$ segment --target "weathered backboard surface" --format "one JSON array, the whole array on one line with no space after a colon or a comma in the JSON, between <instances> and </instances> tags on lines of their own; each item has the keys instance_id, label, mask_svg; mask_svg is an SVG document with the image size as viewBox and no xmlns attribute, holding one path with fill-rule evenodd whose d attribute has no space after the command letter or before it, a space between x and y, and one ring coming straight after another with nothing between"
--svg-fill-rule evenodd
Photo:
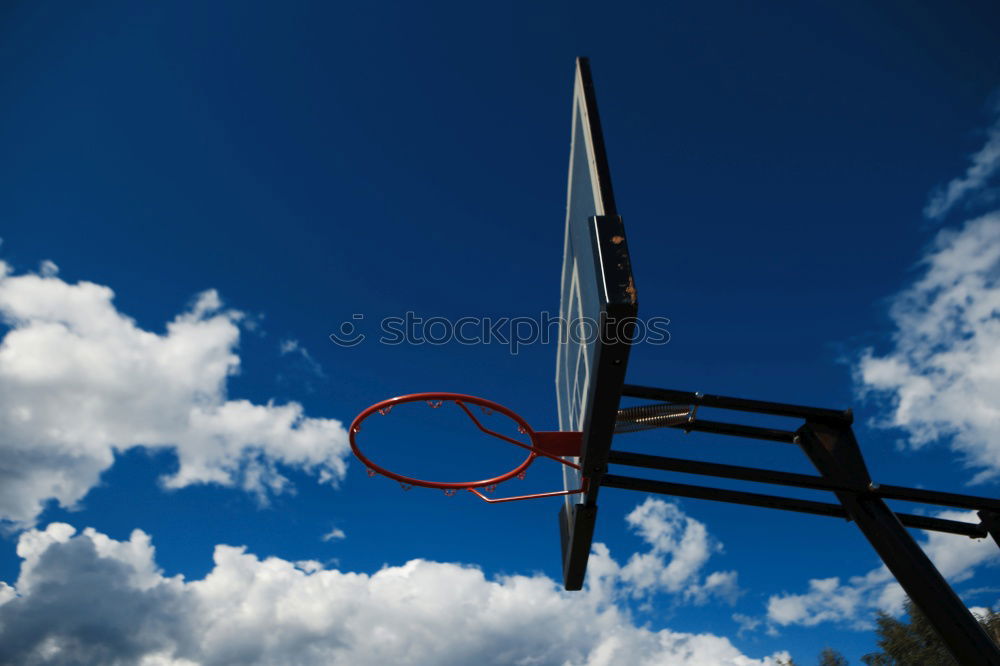
<instances>
[{"instance_id":1,"label":"weathered backboard surface","mask_svg":"<svg viewBox=\"0 0 1000 666\"><path fill-rule=\"evenodd\" d=\"M608 454L624 378L637 304L626 237L621 219L617 214L588 60L580 57L576 64L561 294L561 327L556 366L556 389L560 430L583 432L582 461L583 473L590 481L586 494L568 495L560 514L565 589L581 589L593 535L597 494ZM564 483L567 490L581 487L581 472L564 466Z\"/></svg>"}]
</instances>

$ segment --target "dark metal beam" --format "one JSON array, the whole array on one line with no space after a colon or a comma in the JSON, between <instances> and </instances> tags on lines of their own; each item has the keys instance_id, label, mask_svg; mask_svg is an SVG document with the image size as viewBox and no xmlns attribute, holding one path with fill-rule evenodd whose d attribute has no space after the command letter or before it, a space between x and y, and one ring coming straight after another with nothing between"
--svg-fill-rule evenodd
<instances>
[{"instance_id":1,"label":"dark metal beam","mask_svg":"<svg viewBox=\"0 0 1000 666\"><path fill-rule=\"evenodd\" d=\"M819 490L853 492L852 488L818 476L715 463L614 450L609 453L608 463L644 468L695 474ZM1000 501L991 498L971 496L909 488L898 486L873 484L867 491L879 497L977 510L1000 511Z\"/></svg>"},{"instance_id":2,"label":"dark metal beam","mask_svg":"<svg viewBox=\"0 0 1000 666\"><path fill-rule=\"evenodd\" d=\"M697 418L686 423L668 426L675 429L724 435L744 437L763 440L790 443L794 441L795 433L791 431L706 420Z\"/></svg>"},{"instance_id":3,"label":"dark metal beam","mask_svg":"<svg viewBox=\"0 0 1000 666\"><path fill-rule=\"evenodd\" d=\"M1000 547L1000 515L989 511L979 511L978 514L984 527L997 544Z\"/></svg>"},{"instance_id":4,"label":"dark metal beam","mask_svg":"<svg viewBox=\"0 0 1000 666\"><path fill-rule=\"evenodd\" d=\"M828 491L847 490L847 488L817 476L699 461L612 450L609 455L608 462L614 464L719 477Z\"/></svg>"},{"instance_id":5,"label":"dark metal beam","mask_svg":"<svg viewBox=\"0 0 1000 666\"><path fill-rule=\"evenodd\" d=\"M963 535L972 538L985 538L988 533L986 527L982 524L970 523L914 514L895 512L895 515L905 527Z\"/></svg>"},{"instance_id":6,"label":"dark metal beam","mask_svg":"<svg viewBox=\"0 0 1000 666\"><path fill-rule=\"evenodd\" d=\"M701 499L820 515L851 520L847 512L841 505L823 502L749 492L699 486L679 483L606 474L602 485L608 487ZM904 526L921 529L955 534L972 538L982 538L988 535L983 525L902 513L896 516Z\"/></svg>"},{"instance_id":7,"label":"dark metal beam","mask_svg":"<svg viewBox=\"0 0 1000 666\"><path fill-rule=\"evenodd\" d=\"M597 510L597 506L587 506L583 504L570 504L563 502L559 514L563 564L564 586L566 590L574 591L582 589L586 571L586 567L592 542Z\"/></svg>"},{"instance_id":8,"label":"dark metal beam","mask_svg":"<svg viewBox=\"0 0 1000 666\"><path fill-rule=\"evenodd\" d=\"M854 521L914 603L923 612L958 662L1000 666L1000 651L904 527L914 527L981 538L990 535L1000 544L1000 500L873 483L851 427L853 417L851 412L625 384L621 395L681 405L701 406L803 419L807 420L792 439L808 456L822 476L815 476L619 451L609 452L608 463L829 491L835 492L840 505L815 501L605 474L602 484L606 486L845 518ZM980 524L975 524L893 512L885 498L979 510ZM693 419L669 427L721 434L753 437L746 426ZM785 431L772 431L760 439L789 442Z\"/></svg>"},{"instance_id":9,"label":"dark metal beam","mask_svg":"<svg viewBox=\"0 0 1000 666\"><path fill-rule=\"evenodd\" d=\"M626 384L621 392L623 396L710 407L774 415L844 423L852 423L853 417L850 410L837 410L746 399L667 389L648 387Z\"/></svg>"},{"instance_id":10,"label":"dark metal beam","mask_svg":"<svg viewBox=\"0 0 1000 666\"><path fill-rule=\"evenodd\" d=\"M876 495L888 499L893 499L969 509L976 510L989 510L1000 513L1000 500L991 498L972 496L920 489L916 489L886 484L879 484L873 490Z\"/></svg>"},{"instance_id":11,"label":"dark metal beam","mask_svg":"<svg viewBox=\"0 0 1000 666\"><path fill-rule=\"evenodd\" d=\"M988 636L978 622L881 497L856 490L869 487L871 483L860 449L850 427L846 425L835 426L829 423L808 422L798 430L800 446L823 476L856 491L836 492L837 496L848 515L857 525L913 602L926 616L959 664L1000 665L1000 649Z\"/></svg>"},{"instance_id":12,"label":"dark metal beam","mask_svg":"<svg viewBox=\"0 0 1000 666\"><path fill-rule=\"evenodd\" d=\"M846 512L840 506L829 503L748 492L706 487L663 481L607 474L603 478L603 486L624 489L740 504L842 518L847 518Z\"/></svg>"}]
</instances>

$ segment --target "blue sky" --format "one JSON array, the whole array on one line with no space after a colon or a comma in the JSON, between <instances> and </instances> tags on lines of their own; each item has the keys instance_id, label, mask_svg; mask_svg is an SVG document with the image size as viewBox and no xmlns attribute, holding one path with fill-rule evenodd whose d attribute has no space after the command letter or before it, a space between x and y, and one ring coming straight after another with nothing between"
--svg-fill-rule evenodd
<instances>
[{"instance_id":1,"label":"blue sky","mask_svg":"<svg viewBox=\"0 0 1000 666\"><path fill-rule=\"evenodd\" d=\"M997 178L1000 161L998 12L986 1L919 10L908 3L803 3L798 6L558 3L467 4L173 3L168 7L34 2L6 4L0 22L0 307L5 327L0 352L0 453L0 631L5 659L22 663L519 663L770 663L784 652L807 664L828 644L854 660L874 648L870 624L877 608L896 612L900 597L853 526L834 520L610 490L603 493L588 589L561 593L556 499L497 506L368 478L349 455L344 427L367 404L402 393L438 389L485 396L517 410L537 428L555 428L554 345L383 345L377 325L383 317L535 317L558 309L574 56L591 57L619 210L627 224L642 315L669 317L670 343L632 349L630 382L856 410L858 434L876 481L995 496L1000 490L997 405L1000 401L1000 219ZM915 533L970 607L1000 606L997 549L984 542ZM450 452L461 469L492 470L508 458L489 442L442 439L425 413L380 450L406 468L455 472L434 453ZM645 451L811 472L788 448L660 432L630 440ZM336 346L329 338L347 320L369 337L355 347ZM558 485L558 469L538 463L523 487Z\"/></svg>"}]
</instances>

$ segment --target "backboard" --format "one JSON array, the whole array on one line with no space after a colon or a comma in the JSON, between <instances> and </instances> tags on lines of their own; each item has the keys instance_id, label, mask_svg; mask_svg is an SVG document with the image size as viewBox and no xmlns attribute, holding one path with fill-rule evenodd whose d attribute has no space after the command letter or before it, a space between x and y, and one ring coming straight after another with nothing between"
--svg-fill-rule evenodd
<instances>
[{"instance_id":1,"label":"backboard","mask_svg":"<svg viewBox=\"0 0 1000 666\"><path fill-rule=\"evenodd\" d=\"M590 482L584 495L567 495L560 512L564 583L567 590L581 589L593 536L597 496L611 443L638 306L624 227L616 209L588 59L578 58L576 64L564 247L564 260L561 281L560 336L556 364L556 391L560 430L583 432L581 455L582 473ZM580 471L564 466L564 489L580 488Z\"/></svg>"}]
</instances>

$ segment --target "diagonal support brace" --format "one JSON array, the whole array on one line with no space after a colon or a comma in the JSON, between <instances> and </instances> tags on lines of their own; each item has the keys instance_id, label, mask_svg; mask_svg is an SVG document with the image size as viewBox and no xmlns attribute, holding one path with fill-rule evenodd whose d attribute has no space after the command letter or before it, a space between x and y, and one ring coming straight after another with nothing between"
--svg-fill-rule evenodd
<instances>
[{"instance_id":1,"label":"diagonal support brace","mask_svg":"<svg viewBox=\"0 0 1000 666\"><path fill-rule=\"evenodd\" d=\"M882 498L869 491L871 480L858 444L849 425L808 421L797 432L796 441L825 479L852 490L835 492L848 515L857 525L912 600L927 617L958 662L964 664L1000 665L1000 651L904 527Z\"/></svg>"}]
</instances>

